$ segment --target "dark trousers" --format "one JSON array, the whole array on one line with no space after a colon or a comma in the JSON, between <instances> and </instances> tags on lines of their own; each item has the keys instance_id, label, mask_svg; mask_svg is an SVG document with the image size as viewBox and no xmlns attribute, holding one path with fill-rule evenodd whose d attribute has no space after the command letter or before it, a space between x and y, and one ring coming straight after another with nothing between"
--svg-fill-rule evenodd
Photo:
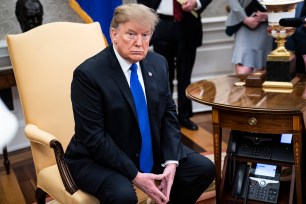
<instances>
[{"instance_id":1,"label":"dark trousers","mask_svg":"<svg viewBox=\"0 0 306 204\"><path fill-rule=\"evenodd\" d=\"M212 162L207 158L197 153L190 153L187 158L182 160L177 168L176 174L170 197L170 202L168 203L177 204L183 203L186 204L194 204L201 194L205 191L215 178L215 168ZM103 182L98 191L93 195L100 200L100 203L115 203L122 204L137 203L137 199L132 183L125 177L115 171Z\"/></svg>"},{"instance_id":2,"label":"dark trousers","mask_svg":"<svg viewBox=\"0 0 306 204\"><path fill-rule=\"evenodd\" d=\"M191 76L196 56L196 47L191 46L186 44L186 41L183 35L182 27L181 23L171 21L170 19L165 20L161 19L161 22L157 26L154 34L152 39L152 43L154 51L164 56L167 60L169 67L169 82L172 93L173 93L173 83L175 78L177 79L178 107L179 118L188 118L192 116L192 104L191 100L186 97L185 90L191 81Z\"/></svg>"}]
</instances>

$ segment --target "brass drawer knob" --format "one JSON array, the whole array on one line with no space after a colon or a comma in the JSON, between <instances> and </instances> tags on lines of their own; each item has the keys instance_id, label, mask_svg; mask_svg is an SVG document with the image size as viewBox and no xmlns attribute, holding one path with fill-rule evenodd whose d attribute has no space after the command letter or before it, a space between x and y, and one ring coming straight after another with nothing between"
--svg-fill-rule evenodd
<instances>
[{"instance_id":1,"label":"brass drawer knob","mask_svg":"<svg viewBox=\"0 0 306 204\"><path fill-rule=\"evenodd\" d=\"M253 126L257 124L257 119L253 117L251 119L250 117L248 121L249 125L251 125Z\"/></svg>"}]
</instances>

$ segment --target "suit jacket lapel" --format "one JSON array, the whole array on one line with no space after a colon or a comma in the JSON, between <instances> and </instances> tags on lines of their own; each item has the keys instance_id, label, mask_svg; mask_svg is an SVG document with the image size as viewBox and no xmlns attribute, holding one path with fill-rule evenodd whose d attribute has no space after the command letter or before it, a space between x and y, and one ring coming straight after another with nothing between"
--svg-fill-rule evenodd
<instances>
[{"instance_id":1,"label":"suit jacket lapel","mask_svg":"<svg viewBox=\"0 0 306 204\"><path fill-rule=\"evenodd\" d=\"M153 128L155 119L157 116L156 110L158 110L158 103L157 82L157 78L156 80L157 75L154 70L154 69L150 63L149 64L145 58L144 60L140 61L145 88L147 103L148 109L148 113L150 118L151 124L151 128L152 126ZM137 118L137 114L136 109L134 102L133 97L131 93L130 88L128 84L125 76L123 72L112 48L111 50L110 48L110 54L114 56L110 58L113 59L112 61L110 75L114 80L116 82L122 93L131 107L136 118Z\"/></svg>"},{"instance_id":2,"label":"suit jacket lapel","mask_svg":"<svg viewBox=\"0 0 306 204\"><path fill-rule=\"evenodd\" d=\"M152 66L149 64L148 64L146 60L144 60L140 62L145 88L147 101L148 105L152 106L157 105L153 103L156 103L158 101L157 84L157 80L156 79L157 75L154 70Z\"/></svg>"},{"instance_id":3,"label":"suit jacket lapel","mask_svg":"<svg viewBox=\"0 0 306 204\"><path fill-rule=\"evenodd\" d=\"M131 93L129 85L119 63L113 50L113 48L110 49L110 54L114 56L110 57L112 59L113 59L111 63L110 76L112 77L126 99L128 103L132 109L135 116L137 118L136 106L135 108L133 97Z\"/></svg>"},{"instance_id":4,"label":"suit jacket lapel","mask_svg":"<svg viewBox=\"0 0 306 204\"><path fill-rule=\"evenodd\" d=\"M157 84L157 76L158 76L155 72L155 70L150 63L149 64L145 58L144 60L140 61L140 65L142 70L142 72L145 88L147 103L149 117L150 119L152 135L156 135L156 131L154 127L158 127L155 123L156 120L157 122L158 99Z\"/></svg>"},{"instance_id":5,"label":"suit jacket lapel","mask_svg":"<svg viewBox=\"0 0 306 204\"><path fill-rule=\"evenodd\" d=\"M153 4L152 8L155 10L157 10L158 7L161 1L162 0L152 0L154 1L151 0L152 6Z\"/></svg>"}]
</instances>

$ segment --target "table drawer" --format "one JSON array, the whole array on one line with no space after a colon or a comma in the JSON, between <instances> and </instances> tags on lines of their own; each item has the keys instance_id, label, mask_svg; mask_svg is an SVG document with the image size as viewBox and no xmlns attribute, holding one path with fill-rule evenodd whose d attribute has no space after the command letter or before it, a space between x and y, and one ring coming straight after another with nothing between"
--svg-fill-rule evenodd
<instances>
[{"instance_id":1,"label":"table drawer","mask_svg":"<svg viewBox=\"0 0 306 204\"><path fill-rule=\"evenodd\" d=\"M236 111L222 110L218 109L218 115L219 125L225 128L240 130L244 131L268 133L276 133L274 134L281 133L292 132L293 128L293 117L295 116L283 114L251 113L253 112Z\"/></svg>"}]
</instances>

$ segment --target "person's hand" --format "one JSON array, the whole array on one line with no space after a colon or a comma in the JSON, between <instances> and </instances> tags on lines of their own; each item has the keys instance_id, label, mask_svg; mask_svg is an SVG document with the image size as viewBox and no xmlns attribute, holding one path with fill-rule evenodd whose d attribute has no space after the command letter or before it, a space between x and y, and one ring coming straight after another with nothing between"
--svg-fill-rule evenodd
<instances>
[{"instance_id":1,"label":"person's hand","mask_svg":"<svg viewBox=\"0 0 306 204\"><path fill-rule=\"evenodd\" d=\"M170 163L172 164L167 164L162 175L164 176L160 183L159 188L159 189L163 192L164 196L165 194L168 201L170 198L170 194L174 179L174 178L176 171L176 164Z\"/></svg>"},{"instance_id":2,"label":"person's hand","mask_svg":"<svg viewBox=\"0 0 306 204\"><path fill-rule=\"evenodd\" d=\"M189 12L195 9L197 5L197 4L196 0L185 0L185 1L182 5L182 10L187 11L185 12Z\"/></svg>"},{"instance_id":3,"label":"person's hand","mask_svg":"<svg viewBox=\"0 0 306 204\"><path fill-rule=\"evenodd\" d=\"M138 173L136 176L132 181L133 183L149 196L152 200L156 202L156 204L166 204L169 200L165 195L155 184L155 180L163 180L164 178L164 174L159 174L159 175L148 173L142 173L138 172Z\"/></svg>"},{"instance_id":4,"label":"person's hand","mask_svg":"<svg viewBox=\"0 0 306 204\"><path fill-rule=\"evenodd\" d=\"M255 29L260 23L259 19L255 14L254 16L246 17L243 22L245 25L252 29Z\"/></svg>"},{"instance_id":5,"label":"person's hand","mask_svg":"<svg viewBox=\"0 0 306 204\"><path fill-rule=\"evenodd\" d=\"M257 11L255 15L255 16L259 22L264 22L268 20L268 16L267 12L263 12Z\"/></svg>"}]
</instances>

